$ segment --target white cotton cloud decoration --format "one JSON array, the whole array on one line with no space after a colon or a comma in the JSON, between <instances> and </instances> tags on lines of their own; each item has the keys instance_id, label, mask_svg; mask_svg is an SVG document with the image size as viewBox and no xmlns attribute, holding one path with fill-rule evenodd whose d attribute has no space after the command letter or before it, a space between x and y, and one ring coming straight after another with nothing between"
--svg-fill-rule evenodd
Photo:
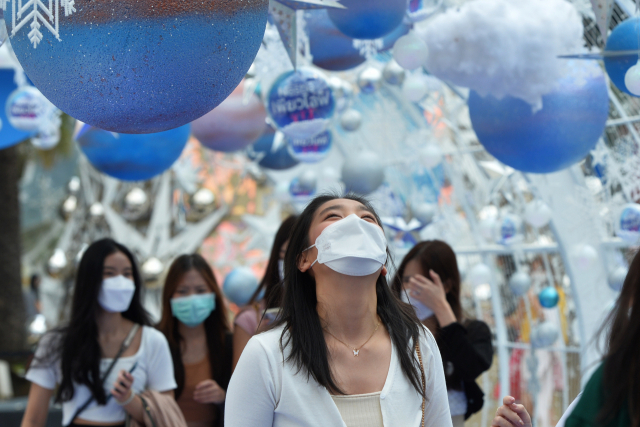
<instances>
[{"instance_id":1,"label":"white cotton cloud decoration","mask_svg":"<svg viewBox=\"0 0 640 427\"><path fill-rule=\"evenodd\" d=\"M563 61L556 56L583 51L583 30L582 19L573 5L564 0L473 0L457 8L451 8L427 22L418 30L429 49L429 56L425 63L427 70L440 79L474 90L483 96L492 95L499 99L505 96L512 96L524 100L532 105L534 110L542 108L542 95L552 91L557 80L563 74Z\"/></svg>"}]
</instances>

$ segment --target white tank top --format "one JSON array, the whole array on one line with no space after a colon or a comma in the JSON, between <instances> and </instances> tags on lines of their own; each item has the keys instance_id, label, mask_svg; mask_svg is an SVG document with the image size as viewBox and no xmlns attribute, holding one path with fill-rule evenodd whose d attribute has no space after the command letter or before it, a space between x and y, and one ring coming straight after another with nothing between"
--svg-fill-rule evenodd
<instances>
[{"instance_id":1,"label":"white tank top","mask_svg":"<svg viewBox=\"0 0 640 427\"><path fill-rule=\"evenodd\" d=\"M355 395L333 395L331 396L339 411L341 416L347 427L383 427L383 422L380 401L380 396L381 392Z\"/></svg>"}]
</instances>

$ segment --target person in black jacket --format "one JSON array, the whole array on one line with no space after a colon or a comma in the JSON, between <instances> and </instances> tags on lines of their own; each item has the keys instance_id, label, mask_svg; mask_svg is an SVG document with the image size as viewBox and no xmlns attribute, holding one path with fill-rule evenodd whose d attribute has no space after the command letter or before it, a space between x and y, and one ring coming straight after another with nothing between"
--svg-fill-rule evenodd
<instances>
[{"instance_id":1,"label":"person in black jacket","mask_svg":"<svg viewBox=\"0 0 640 427\"><path fill-rule=\"evenodd\" d=\"M465 420L482 408L484 401L484 394L475 381L481 374L489 369L493 358L492 335L487 323L477 320L465 319L460 300L460 276L455 253L447 243L437 240L420 242L408 252L398 269L392 284L394 292L398 297L414 306L417 316L435 337L442 356L453 422L454 427L463 426Z\"/></svg>"}]
</instances>

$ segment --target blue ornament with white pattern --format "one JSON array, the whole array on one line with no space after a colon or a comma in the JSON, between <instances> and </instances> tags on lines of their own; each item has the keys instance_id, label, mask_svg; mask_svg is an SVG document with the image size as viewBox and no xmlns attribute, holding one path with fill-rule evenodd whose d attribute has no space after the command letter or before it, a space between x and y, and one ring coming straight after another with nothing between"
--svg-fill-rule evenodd
<instances>
[{"instance_id":1,"label":"blue ornament with white pattern","mask_svg":"<svg viewBox=\"0 0 640 427\"><path fill-rule=\"evenodd\" d=\"M631 243L637 242L640 237L640 205L635 203L631 203L624 206L621 210L617 226L616 233L622 239Z\"/></svg>"},{"instance_id":2,"label":"blue ornament with white pattern","mask_svg":"<svg viewBox=\"0 0 640 427\"><path fill-rule=\"evenodd\" d=\"M286 138L291 156L297 160L304 163L316 163L326 158L332 146L333 137L331 131L325 131L313 137L305 139Z\"/></svg>"},{"instance_id":3,"label":"blue ornament with white pattern","mask_svg":"<svg viewBox=\"0 0 640 427\"><path fill-rule=\"evenodd\" d=\"M4 107L9 97L17 88L17 86L14 81L14 77L15 73L13 69L0 69L0 150L14 145L26 139L35 134L35 132L27 132L16 128L12 126L8 118Z\"/></svg>"}]
</instances>

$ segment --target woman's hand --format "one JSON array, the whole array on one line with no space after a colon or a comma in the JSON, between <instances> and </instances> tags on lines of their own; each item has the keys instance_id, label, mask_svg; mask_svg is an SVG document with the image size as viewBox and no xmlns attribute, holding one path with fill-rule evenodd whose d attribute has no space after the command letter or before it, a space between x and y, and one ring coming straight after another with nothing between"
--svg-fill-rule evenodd
<instances>
[{"instance_id":1,"label":"woman's hand","mask_svg":"<svg viewBox=\"0 0 640 427\"><path fill-rule=\"evenodd\" d=\"M132 374L124 370L121 370L115 382L111 393L116 400L121 403L127 401L131 396L132 391L131 388L134 382L134 378Z\"/></svg>"},{"instance_id":2,"label":"woman's hand","mask_svg":"<svg viewBox=\"0 0 640 427\"><path fill-rule=\"evenodd\" d=\"M226 395L226 393L214 380L208 379L197 384L193 395L193 399L197 402L203 404L207 404L214 403L216 404L224 402Z\"/></svg>"},{"instance_id":3,"label":"woman's hand","mask_svg":"<svg viewBox=\"0 0 640 427\"><path fill-rule=\"evenodd\" d=\"M410 291L410 296L416 299L433 311L441 328L453 323L456 322L456 318L446 298L446 292L443 284L438 274L431 269L429 273L431 280L421 275L412 276L409 280L408 287Z\"/></svg>"},{"instance_id":4,"label":"woman's hand","mask_svg":"<svg viewBox=\"0 0 640 427\"><path fill-rule=\"evenodd\" d=\"M510 427L514 426L523 427L532 427L532 422L529 414L524 406L516 403L514 398L510 396L506 396L503 400L503 405L496 410L496 415L491 425L493 427Z\"/></svg>"}]
</instances>

